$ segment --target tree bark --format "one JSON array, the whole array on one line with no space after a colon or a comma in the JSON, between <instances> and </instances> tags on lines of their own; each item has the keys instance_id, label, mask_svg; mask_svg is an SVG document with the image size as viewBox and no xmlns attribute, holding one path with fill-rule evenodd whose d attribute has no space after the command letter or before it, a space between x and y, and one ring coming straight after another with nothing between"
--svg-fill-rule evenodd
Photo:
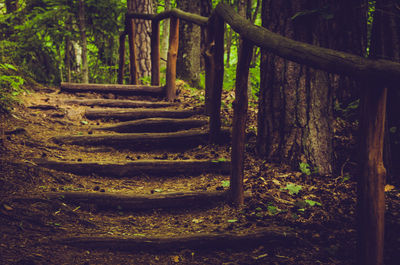
<instances>
[{"instance_id":1,"label":"tree bark","mask_svg":"<svg viewBox=\"0 0 400 265\"><path fill-rule=\"evenodd\" d=\"M170 29L169 44L167 64L166 75L166 96L169 101L174 101L176 97L176 73L177 61L179 42L179 25L180 19L173 17L171 17L170 22Z\"/></svg>"},{"instance_id":2,"label":"tree bark","mask_svg":"<svg viewBox=\"0 0 400 265\"><path fill-rule=\"evenodd\" d=\"M166 102L154 101L156 102L150 101L140 101L130 100L108 99L72 99L70 100L65 100L64 103L67 104L74 104L86 106L98 106L102 107L125 108L137 108L141 107L148 108L154 108L167 107L174 106L174 103Z\"/></svg>"},{"instance_id":3,"label":"tree bark","mask_svg":"<svg viewBox=\"0 0 400 265\"><path fill-rule=\"evenodd\" d=\"M308 163L320 173L326 175L332 173L333 152L332 147L333 132L331 127L332 121L332 89L329 82L328 74L319 70L312 69L283 59L264 50L261 59L261 82L257 142L259 153L268 159L274 161L285 162L297 169L300 162ZM290 4L278 3L278 1L271 0L263 2L263 25L273 29L279 34L305 42L316 44L320 44L319 40L322 36L323 29L314 27L312 25L324 25L323 21L308 20L292 23L290 17L306 8L306 1L295 1ZM307 34L311 30L313 34Z\"/></svg>"},{"instance_id":4,"label":"tree bark","mask_svg":"<svg viewBox=\"0 0 400 265\"><path fill-rule=\"evenodd\" d=\"M169 36L170 20L168 19L164 19L163 22L163 27L161 43L161 61L160 63L162 68L166 68L166 63L168 51L168 42ZM164 3L165 4L164 11L166 11L170 10L170 0L165 0Z\"/></svg>"},{"instance_id":5,"label":"tree bark","mask_svg":"<svg viewBox=\"0 0 400 265\"><path fill-rule=\"evenodd\" d=\"M85 13L84 2L83 0L79 0L79 27L81 40L82 54L82 67L81 65L82 73L82 83L89 83L89 73L87 57L87 41L86 30Z\"/></svg>"},{"instance_id":6,"label":"tree bark","mask_svg":"<svg viewBox=\"0 0 400 265\"><path fill-rule=\"evenodd\" d=\"M186 81L191 85L195 87L199 87L200 60L201 54L201 49L200 45L201 39L201 34L200 27L192 23L188 23L185 21L180 22L179 33L180 37L179 42L179 47L177 63L177 77ZM177 0L177 7L184 11L196 14L200 14L200 1Z\"/></svg>"},{"instance_id":7,"label":"tree bark","mask_svg":"<svg viewBox=\"0 0 400 265\"><path fill-rule=\"evenodd\" d=\"M145 95L162 96L165 92L163 87L157 86L133 85L108 84L90 84L68 83L61 83L61 90L63 91L75 93L73 92L88 92L107 93L111 93L129 95Z\"/></svg>"},{"instance_id":8,"label":"tree bark","mask_svg":"<svg viewBox=\"0 0 400 265\"><path fill-rule=\"evenodd\" d=\"M232 169L230 181L230 195L233 203L237 206L243 205L244 201L244 192L243 187L244 169L245 147L245 133L247 116L248 102L248 86L249 68L252 57L253 45L250 41L243 39L239 49L239 54L236 73L236 85L235 92L234 111L232 137L232 149L231 153Z\"/></svg>"},{"instance_id":9,"label":"tree bark","mask_svg":"<svg viewBox=\"0 0 400 265\"><path fill-rule=\"evenodd\" d=\"M387 92L388 88L393 89L398 88L398 84L386 85L377 80L373 82L364 82L365 91L363 92L360 103L361 108L360 129L360 174L358 184L358 220L359 228L358 232L359 254L358 264L369 265L384 265L383 255L384 251L384 231L385 197L384 190L386 171L384 166L383 159L386 112ZM396 6L396 2L391 0L378 0L375 7L374 22L372 29L371 38L370 57L375 58L383 58L398 61L399 57L397 30L399 29L397 18L395 14Z\"/></svg>"},{"instance_id":10,"label":"tree bark","mask_svg":"<svg viewBox=\"0 0 400 265\"><path fill-rule=\"evenodd\" d=\"M130 67L130 84L135 85L139 83L138 77L139 79L138 71L137 50L136 41L135 43L136 35L136 25L133 20L134 19L127 19L126 23L128 32L129 45Z\"/></svg>"},{"instance_id":11,"label":"tree bark","mask_svg":"<svg viewBox=\"0 0 400 265\"><path fill-rule=\"evenodd\" d=\"M151 41L150 37L151 27L151 22L147 20L141 20L135 19L134 21L136 30L135 35L135 45L137 48L138 54L137 52L138 74L139 78L149 76L151 75ZM133 12L151 14L153 13L153 7L152 0L128 0L127 4L128 6L128 12Z\"/></svg>"},{"instance_id":12,"label":"tree bark","mask_svg":"<svg viewBox=\"0 0 400 265\"><path fill-rule=\"evenodd\" d=\"M221 96L223 87L224 67L224 20L218 16L212 16L209 21L208 30L208 52L206 52L207 63L206 66L206 108L206 112L210 117L210 142L216 142L219 137L219 133L221 126L220 109L221 111Z\"/></svg>"}]
</instances>

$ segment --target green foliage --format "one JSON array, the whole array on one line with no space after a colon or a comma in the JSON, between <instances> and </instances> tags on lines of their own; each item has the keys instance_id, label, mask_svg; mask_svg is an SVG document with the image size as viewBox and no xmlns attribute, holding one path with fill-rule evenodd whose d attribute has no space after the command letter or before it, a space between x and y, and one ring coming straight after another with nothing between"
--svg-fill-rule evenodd
<instances>
[{"instance_id":1,"label":"green foliage","mask_svg":"<svg viewBox=\"0 0 400 265\"><path fill-rule=\"evenodd\" d=\"M18 95L25 91L22 86L25 80L21 76L17 75L18 69L14 65L6 63L0 63L0 113L8 113L13 104L18 101Z\"/></svg>"},{"instance_id":2,"label":"green foliage","mask_svg":"<svg viewBox=\"0 0 400 265\"><path fill-rule=\"evenodd\" d=\"M222 188L223 187L230 187L230 181L228 180L223 180L225 181L221 181Z\"/></svg>"},{"instance_id":3,"label":"green foliage","mask_svg":"<svg viewBox=\"0 0 400 265\"><path fill-rule=\"evenodd\" d=\"M300 170L303 174L310 175L311 175L311 171L310 166L308 163L304 163L302 162L298 164L300 165L299 166Z\"/></svg>"},{"instance_id":4,"label":"green foliage","mask_svg":"<svg viewBox=\"0 0 400 265\"><path fill-rule=\"evenodd\" d=\"M302 187L303 186L292 183L288 183L285 188L282 188L283 190L287 190L290 195L298 194L299 192L302 188Z\"/></svg>"}]
</instances>

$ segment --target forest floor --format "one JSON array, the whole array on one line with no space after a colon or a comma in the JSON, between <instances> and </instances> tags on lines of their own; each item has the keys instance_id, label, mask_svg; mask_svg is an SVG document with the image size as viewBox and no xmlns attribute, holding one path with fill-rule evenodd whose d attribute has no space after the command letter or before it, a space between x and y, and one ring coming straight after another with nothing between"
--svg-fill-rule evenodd
<instances>
[{"instance_id":1,"label":"forest floor","mask_svg":"<svg viewBox=\"0 0 400 265\"><path fill-rule=\"evenodd\" d=\"M350 150L354 143L354 125L338 118L335 123L337 160L342 162L337 176L323 176L304 170L294 171L283 165L270 163L256 156L255 147L256 110L251 102L248 125L245 168L245 190L252 193L242 208L236 209L222 202L197 208L191 206L175 209L155 209L140 211L125 211L119 208L100 210L90 205L79 205L45 197L48 192L63 192L124 193L149 195L176 192L218 191L227 190L229 175L206 173L198 175L147 176L143 174L133 177L111 178L94 174L86 175L76 175L38 166L37 161L45 159L69 162L81 162L120 163L143 159L174 160L207 159L218 161L230 161L230 145L200 145L184 151L168 151L162 150L138 151L100 146L88 147L55 144L51 137L68 134L79 135L105 134L95 128L115 123L115 121L87 120L83 114L88 107L66 104L64 100L76 98L116 98L113 94L99 95L94 93L76 94L61 93L58 88L36 88L23 97L20 105L16 106L10 116L0 118L0 264L7 264L343 264L353 264L356 257L356 224L355 213L356 201L355 162ZM130 251L88 248L82 246L64 244L63 239L74 236L132 238L162 237L172 238L184 235L237 233L247 234L267 227L275 232L288 231L292 236L264 244L214 249L210 248L148 249ZM386 185L386 221L385 264L397 264L400 257L400 192L399 185ZM180 84L180 104L174 107L180 109L201 105L201 93ZM229 126L232 119L231 105L234 92L225 91L223 95L223 118L225 126Z\"/></svg>"}]
</instances>

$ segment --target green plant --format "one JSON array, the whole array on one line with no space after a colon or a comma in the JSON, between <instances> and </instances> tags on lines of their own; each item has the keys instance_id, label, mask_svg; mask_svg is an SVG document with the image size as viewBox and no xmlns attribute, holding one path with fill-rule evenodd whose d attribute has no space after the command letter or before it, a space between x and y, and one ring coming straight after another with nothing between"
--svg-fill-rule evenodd
<instances>
[{"instance_id":1,"label":"green plant","mask_svg":"<svg viewBox=\"0 0 400 265\"><path fill-rule=\"evenodd\" d=\"M0 112L6 113L10 111L11 106L18 101L18 96L25 91L22 86L25 80L20 76L10 73L15 73L19 70L11 64L5 63L0 63L0 88L1 86L0 95Z\"/></svg>"},{"instance_id":2,"label":"green plant","mask_svg":"<svg viewBox=\"0 0 400 265\"><path fill-rule=\"evenodd\" d=\"M284 190L287 190L288 191L290 195L296 194L300 193L298 192L303 188L301 187L303 186L292 183L288 183L285 188L281 188Z\"/></svg>"},{"instance_id":3,"label":"green plant","mask_svg":"<svg viewBox=\"0 0 400 265\"><path fill-rule=\"evenodd\" d=\"M311 175L311 169L309 164L307 163L302 162L298 164L300 165L299 166L300 170L303 174L310 175Z\"/></svg>"}]
</instances>

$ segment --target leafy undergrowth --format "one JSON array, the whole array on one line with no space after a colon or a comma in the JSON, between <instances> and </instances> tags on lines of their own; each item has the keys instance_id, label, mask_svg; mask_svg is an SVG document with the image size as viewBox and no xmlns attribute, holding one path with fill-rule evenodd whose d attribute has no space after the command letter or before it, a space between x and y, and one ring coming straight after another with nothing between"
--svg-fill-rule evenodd
<instances>
[{"instance_id":1,"label":"leafy undergrowth","mask_svg":"<svg viewBox=\"0 0 400 265\"><path fill-rule=\"evenodd\" d=\"M0 227L1 231L0 254L0 264L350 264L354 263L356 250L356 184L353 175L354 162L343 156L353 144L351 124L338 120L335 140L342 149L340 158L343 162L339 176L320 176L310 171L307 165L300 165L298 170L293 171L283 165L272 164L255 156L255 139L256 113L255 104L250 104L248 126L248 143L246 147L245 178L245 189L252 194L242 209L234 209L228 205L220 204L200 209L155 210L142 212L123 211L119 209L100 211L90 206L83 207L59 201L51 201L42 196L47 191L128 192L135 194L148 194L183 191L205 191L226 190L229 185L229 176L210 174L188 177L181 176L159 177L139 176L135 178L126 177L114 179L92 175L80 176L37 167L33 161L39 158L67 161L98 161L120 163L144 158L153 159L209 159L220 161L230 159L230 146L198 146L183 153L157 151L153 152L137 152L101 147L87 148L56 145L48 139L52 136L68 133L79 135L91 134L93 127L105 124L105 121L87 121L82 115L84 108L64 105L61 100L73 97L50 88L30 94L23 99L23 105L16 106L11 116L1 118L0 163ZM245 233L261 227L290 228L297 233L302 243L293 245L287 242L280 246L221 250L196 250L190 249L168 252L128 252L90 250L55 244L49 244L50 240L75 235L133 237L162 236L172 237L192 233L219 233L241 231ZM400 190L394 186L386 185L387 208L385 253L386 264L397 264L400 251ZM190 89L180 84L180 100L184 106L201 105L202 92ZM234 98L233 91L224 92L222 110L224 125L230 125L232 116L231 104ZM26 108L38 104L53 104L55 109L39 110ZM82 96L93 98L101 96L92 94Z\"/></svg>"}]
</instances>

